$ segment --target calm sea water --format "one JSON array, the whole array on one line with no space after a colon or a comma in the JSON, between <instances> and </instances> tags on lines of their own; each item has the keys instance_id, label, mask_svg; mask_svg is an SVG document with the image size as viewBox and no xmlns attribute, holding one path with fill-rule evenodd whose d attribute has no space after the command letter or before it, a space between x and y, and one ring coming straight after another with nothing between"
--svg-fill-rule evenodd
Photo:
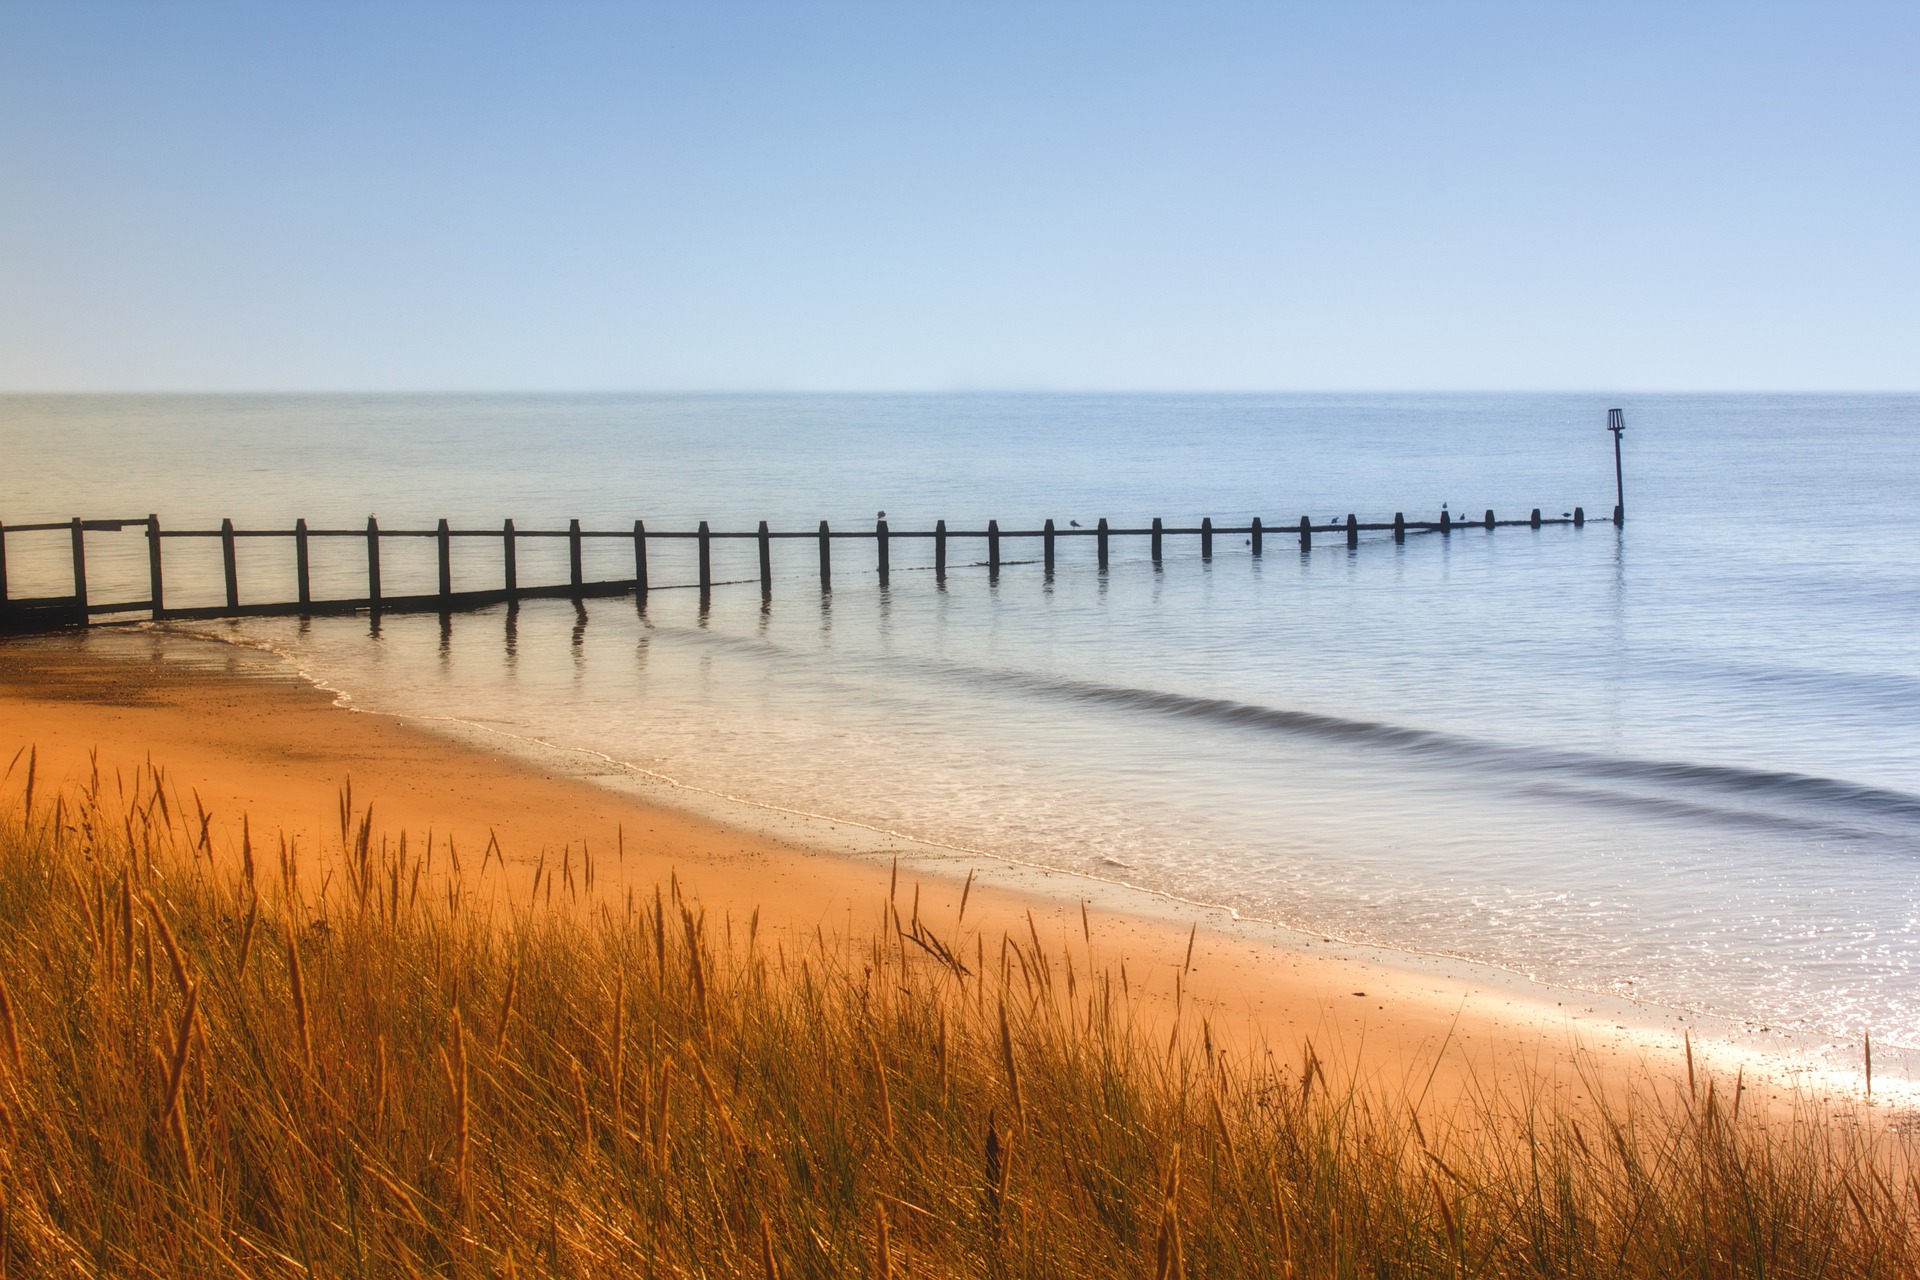
<instances>
[{"instance_id":1,"label":"calm sea water","mask_svg":"<svg viewBox=\"0 0 1920 1280\"><path fill-rule=\"evenodd\" d=\"M373 511L387 528L472 524L651 526L867 527L882 508L895 529L1097 520L1237 523L1435 515L1612 509L1610 405L1626 409L1630 525L1368 539L1301 552L1283 531L1257 561L1235 536L1202 563L1196 539L1173 539L1158 570L1141 542L1121 542L1104 577L1088 540L1064 543L1056 575L1014 562L993 582L962 544L944 589L933 580L928 544L896 542L891 589L879 591L868 545L840 544L830 602L819 595L812 543L777 544L772 606L750 585L721 587L704 614L692 590L656 590L644 615L629 600L542 602L452 618L244 622L231 634L270 645L368 708L470 720L518 737L588 748L686 783L971 850L1112 879L1345 938L1490 962L1569 988L1616 993L1834 1043L1920 1047L1920 448L1920 397L1270 396L19 397L0 399L0 519L160 515L168 525L359 524ZM15 594L65 591L64 535L14 535L7 546ZM95 594L144 595L144 545L132 534L92 536ZM217 544L168 544L175 603L219 599ZM243 544L243 593L283 598L291 591L288 546ZM363 550L345 541L316 552L322 592L362 592ZM387 591L432 590L432 544L386 549ZM458 545L456 586L497 583L497 543ZM521 581L564 579L563 544L522 545ZM691 547L655 543L655 583L691 581ZM720 544L717 576L753 579L752 544ZM628 549L593 546L588 572L621 577Z\"/></svg>"}]
</instances>

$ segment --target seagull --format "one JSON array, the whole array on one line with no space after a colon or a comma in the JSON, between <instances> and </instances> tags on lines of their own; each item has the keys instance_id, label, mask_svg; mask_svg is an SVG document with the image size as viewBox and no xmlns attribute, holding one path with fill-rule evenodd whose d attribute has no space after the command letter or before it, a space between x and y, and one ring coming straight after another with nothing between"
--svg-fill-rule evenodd
<instances>
[{"instance_id":1,"label":"seagull","mask_svg":"<svg viewBox=\"0 0 1920 1280\"><path fill-rule=\"evenodd\" d=\"M1076 520L1070 520L1070 527L1079 528L1081 523Z\"/></svg>"},{"instance_id":2,"label":"seagull","mask_svg":"<svg viewBox=\"0 0 1920 1280\"><path fill-rule=\"evenodd\" d=\"M886 513L884 510L880 510L875 518L883 520L886 518Z\"/></svg>"}]
</instances>

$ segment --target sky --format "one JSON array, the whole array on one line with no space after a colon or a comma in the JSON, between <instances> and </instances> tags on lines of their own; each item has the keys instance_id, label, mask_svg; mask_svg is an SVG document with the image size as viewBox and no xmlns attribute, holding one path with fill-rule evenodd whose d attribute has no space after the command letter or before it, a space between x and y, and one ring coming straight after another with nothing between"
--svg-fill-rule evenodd
<instances>
[{"instance_id":1,"label":"sky","mask_svg":"<svg viewBox=\"0 0 1920 1280\"><path fill-rule=\"evenodd\" d=\"M0 391L441 390L1859 390L1920 388L1920 4L1618 3L907 3L296 2L229 4L0 0Z\"/></svg>"}]
</instances>

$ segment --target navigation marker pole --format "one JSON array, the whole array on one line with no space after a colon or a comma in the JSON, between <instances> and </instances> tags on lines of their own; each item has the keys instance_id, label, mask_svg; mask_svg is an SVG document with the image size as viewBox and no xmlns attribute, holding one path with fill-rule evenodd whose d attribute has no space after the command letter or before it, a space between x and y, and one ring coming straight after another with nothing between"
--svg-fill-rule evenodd
<instances>
[{"instance_id":1,"label":"navigation marker pole","mask_svg":"<svg viewBox=\"0 0 1920 1280\"><path fill-rule=\"evenodd\" d=\"M1608 430L1613 434L1616 459L1616 479L1617 501L1614 511L1614 523L1620 527L1624 522L1624 490L1621 454L1621 437L1624 431L1623 412L1618 408L1611 408L1608 417Z\"/></svg>"}]
</instances>

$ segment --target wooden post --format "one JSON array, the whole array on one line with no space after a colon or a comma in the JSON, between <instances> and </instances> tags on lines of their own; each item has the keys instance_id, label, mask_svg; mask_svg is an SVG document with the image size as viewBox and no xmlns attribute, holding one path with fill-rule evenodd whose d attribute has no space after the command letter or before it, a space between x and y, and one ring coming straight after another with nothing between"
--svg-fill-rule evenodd
<instances>
[{"instance_id":1,"label":"wooden post","mask_svg":"<svg viewBox=\"0 0 1920 1280\"><path fill-rule=\"evenodd\" d=\"M84 624L89 616L86 611L88 602L83 523L80 517L73 517L71 523L71 534L74 595Z\"/></svg>"},{"instance_id":2,"label":"wooden post","mask_svg":"<svg viewBox=\"0 0 1920 1280\"><path fill-rule=\"evenodd\" d=\"M1151 534L1151 560L1154 565L1158 566L1162 563L1163 523L1162 518L1156 517L1152 519Z\"/></svg>"},{"instance_id":3,"label":"wooden post","mask_svg":"<svg viewBox=\"0 0 1920 1280\"><path fill-rule=\"evenodd\" d=\"M1530 519L1530 524L1532 528L1537 529L1541 527L1542 521L1541 510L1538 508L1532 508Z\"/></svg>"},{"instance_id":4,"label":"wooden post","mask_svg":"<svg viewBox=\"0 0 1920 1280\"><path fill-rule=\"evenodd\" d=\"M1484 525L1486 529L1491 530L1495 528L1496 523L1494 510L1490 509L1486 509L1484 519Z\"/></svg>"},{"instance_id":5,"label":"wooden post","mask_svg":"<svg viewBox=\"0 0 1920 1280\"><path fill-rule=\"evenodd\" d=\"M1043 563L1045 575L1050 578L1054 574L1055 564L1055 521L1049 517L1045 522L1043 536Z\"/></svg>"},{"instance_id":6,"label":"wooden post","mask_svg":"<svg viewBox=\"0 0 1920 1280\"><path fill-rule=\"evenodd\" d=\"M367 525L368 596L370 610L378 612L381 596L381 582L379 532L376 518L370 514Z\"/></svg>"},{"instance_id":7,"label":"wooden post","mask_svg":"<svg viewBox=\"0 0 1920 1280\"><path fill-rule=\"evenodd\" d=\"M149 545L150 612L152 620L159 621L164 615L164 597L160 527L157 515L151 513L147 519L147 534Z\"/></svg>"},{"instance_id":8,"label":"wooden post","mask_svg":"<svg viewBox=\"0 0 1920 1280\"><path fill-rule=\"evenodd\" d=\"M0 521L0 607L4 607L8 598L5 546L5 528L4 523Z\"/></svg>"},{"instance_id":9,"label":"wooden post","mask_svg":"<svg viewBox=\"0 0 1920 1280\"><path fill-rule=\"evenodd\" d=\"M758 547L761 591L763 600L771 598L771 575L770 534L768 522L762 519L758 526Z\"/></svg>"},{"instance_id":10,"label":"wooden post","mask_svg":"<svg viewBox=\"0 0 1920 1280\"><path fill-rule=\"evenodd\" d=\"M1109 565L1109 524L1107 518L1103 517L1098 521L1097 532L1098 568L1101 573L1107 572Z\"/></svg>"},{"instance_id":11,"label":"wooden post","mask_svg":"<svg viewBox=\"0 0 1920 1280\"><path fill-rule=\"evenodd\" d=\"M1450 513L1443 505L1443 509L1440 519L1440 531L1444 534L1450 534L1451 528L1451 518Z\"/></svg>"},{"instance_id":12,"label":"wooden post","mask_svg":"<svg viewBox=\"0 0 1920 1280\"><path fill-rule=\"evenodd\" d=\"M303 518L298 518L295 527L296 573L298 601L303 607L311 604L311 582L309 532L307 521Z\"/></svg>"},{"instance_id":13,"label":"wooden post","mask_svg":"<svg viewBox=\"0 0 1920 1280\"><path fill-rule=\"evenodd\" d=\"M711 535L708 521L702 520L699 524L697 532L698 566L698 581L699 589L703 597L710 595L712 583L711 554Z\"/></svg>"},{"instance_id":14,"label":"wooden post","mask_svg":"<svg viewBox=\"0 0 1920 1280\"><path fill-rule=\"evenodd\" d=\"M1584 509L1577 506L1574 511L1573 520L1576 527L1583 527L1585 522Z\"/></svg>"},{"instance_id":15,"label":"wooden post","mask_svg":"<svg viewBox=\"0 0 1920 1280\"><path fill-rule=\"evenodd\" d=\"M946 576L947 562L947 523L943 518L936 522L935 537L935 571L937 584L944 584Z\"/></svg>"},{"instance_id":16,"label":"wooden post","mask_svg":"<svg viewBox=\"0 0 1920 1280\"><path fill-rule=\"evenodd\" d=\"M890 578L889 539L888 523L882 519L877 521L875 534L877 553L877 569L879 585L883 589L888 587Z\"/></svg>"},{"instance_id":17,"label":"wooden post","mask_svg":"<svg viewBox=\"0 0 1920 1280\"><path fill-rule=\"evenodd\" d=\"M1346 545L1350 548L1357 547L1359 539L1356 516L1350 512L1346 518Z\"/></svg>"},{"instance_id":18,"label":"wooden post","mask_svg":"<svg viewBox=\"0 0 1920 1280\"><path fill-rule=\"evenodd\" d=\"M989 568L991 578L997 578L1000 568L1000 535L997 520L990 520L988 528Z\"/></svg>"},{"instance_id":19,"label":"wooden post","mask_svg":"<svg viewBox=\"0 0 1920 1280\"><path fill-rule=\"evenodd\" d=\"M239 605L236 546L232 519L223 519L221 527L222 552L225 584L226 606L229 611L238 611Z\"/></svg>"},{"instance_id":20,"label":"wooden post","mask_svg":"<svg viewBox=\"0 0 1920 1280\"><path fill-rule=\"evenodd\" d=\"M517 543L514 519L508 518L503 521L502 533L503 565L503 586L509 600L516 600L518 595L517 572Z\"/></svg>"},{"instance_id":21,"label":"wooden post","mask_svg":"<svg viewBox=\"0 0 1920 1280\"><path fill-rule=\"evenodd\" d=\"M1312 542L1312 535L1310 517L1303 515L1299 523L1299 543L1301 552L1307 552L1311 550Z\"/></svg>"},{"instance_id":22,"label":"wooden post","mask_svg":"<svg viewBox=\"0 0 1920 1280\"><path fill-rule=\"evenodd\" d=\"M1213 545L1213 533L1211 517L1203 517L1201 529L1201 551L1203 560L1211 560Z\"/></svg>"},{"instance_id":23,"label":"wooden post","mask_svg":"<svg viewBox=\"0 0 1920 1280\"><path fill-rule=\"evenodd\" d=\"M1263 528L1261 518L1255 515L1251 521L1250 538L1251 554L1256 557L1260 557L1263 553Z\"/></svg>"},{"instance_id":24,"label":"wooden post","mask_svg":"<svg viewBox=\"0 0 1920 1280\"><path fill-rule=\"evenodd\" d=\"M439 595L443 609L447 607L451 591L450 532L448 521L444 518L440 518L437 528L438 574Z\"/></svg>"},{"instance_id":25,"label":"wooden post","mask_svg":"<svg viewBox=\"0 0 1920 1280\"><path fill-rule=\"evenodd\" d=\"M580 521L576 518L570 520L568 535L569 541L570 583L576 594L583 585L583 553Z\"/></svg>"},{"instance_id":26,"label":"wooden post","mask_svg":"<svg viewBox=\"0 0 1920 1280\"><path fill-rule=\"evenodd\" d=\"M643 608L645 604L649 589L647 546L647 537L643 521L636 519L633 526L633 533L635 572L635 591L637 603Z\"/></svg>"},{"instance_id":27,"label":"wooden post","mask_svg":"<svg viewBox=\"0 0 1920 1280\"><path fill-rule=\"evenodd\" d=\"M818 528L819 550L820 579L822 595L831 593L831 543L829 526L827 520L821 520Z\"/></svg>"},{"instance_id":28,"label":"wooden post","mask_svg":"<svg viewBox=\"0 0 1920 1280\"><path fill-rule=\"evenodd\" d=\"M1395 544L1404 544L1406 536L1406 527L1403 513L1395 512L1393 533Z\"/></svg>"}]
</instances>

